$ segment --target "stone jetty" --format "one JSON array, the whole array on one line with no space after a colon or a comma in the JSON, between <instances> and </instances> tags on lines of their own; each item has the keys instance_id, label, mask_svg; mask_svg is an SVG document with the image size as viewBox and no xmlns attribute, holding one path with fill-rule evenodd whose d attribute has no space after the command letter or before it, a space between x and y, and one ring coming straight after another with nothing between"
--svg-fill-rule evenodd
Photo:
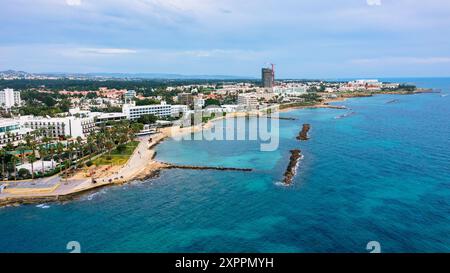
<instances>
[{"instance_id":1,"label":"stone jetty","mask_svg":"<svg viewBox=\"0 0 450 273\"><path fill-rule=\"evenodd\" d=\"M241 168L227 167L223 167L203 166L195 166L183 165L179 165L165 164L167 165L162 168L167 169L182 169L201 170L208 170L227 171L235 171L250 172L254 170L250 168Z\"/></svg>"}]
</instances>

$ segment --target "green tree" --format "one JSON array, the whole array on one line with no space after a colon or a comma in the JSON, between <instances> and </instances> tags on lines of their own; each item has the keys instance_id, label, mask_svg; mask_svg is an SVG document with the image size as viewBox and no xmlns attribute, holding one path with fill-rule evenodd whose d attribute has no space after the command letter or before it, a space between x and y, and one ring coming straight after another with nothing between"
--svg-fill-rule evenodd
<instances>
[{"instance_id":1,"label":"green tree","mask_svg":"<svg viewBox=\"0 0 450 273\"><path fill-rule=\"evenodd\" d=\"M5 173L6 173L5 167L6 163L6 157L7 153L5 149L1 148L0 149L0 155L2 162L2 164L1 175L3 179Z\"/></svg>"},{"instance_id":2,"label":"green tree","mask_svg":"<svg viewBox=\"0 0 450 273\"><path fill-rule=\"evenodd\" d=\"M160 104L160 101L159 101L155 99L150 99L146 98L146 99L139 100L139 99L135 101L137 107L138 106L151 105Z\"/></svg>"},{"instance_id":3,"label":"green tree","mask_svg":"<svg viewBox=\"0 0 450 273\"><path fill-rule=\"evenodd\" d=\"M205 107L208 106L212 105L216 106L220 106L221 104L219 100L215 99L209 99L205 100Z\"/></svg>"},{"instance_id":4,"label":"green tree","mask_svg":"<svg viewBox=\"0 0 450 273\"><path fill-rule=\"evenodd\" d=\"M34 153L34 149L33 152L33 153L28 156L28 160L31 165L31 178L34 179L34 162L36 161L36 157Z\"/></svg>"},{"instance_id":5,"label":"green tree","mask_svg":"<svg viewBox=\"0 0 450 273\"><path fill-rule=\"evenodd\" d=\"M45 166L44 161L45 157L49 154L46 146L44 145L40 145L38 149L40 159L42 164L42 168L41 170L42 174L45 174Z\"/></svg>"},{"instance_id":6,"label":"green tree","mask_svg":"<svg viewBox=\"0 0 450 273\"><path fill-rule=\"evenodd\" d=\"M158 118L156 118L158 117L152 114L148 114L146 115L142 115L138 120L139 123L146 124L152 124L156 122Z\"/></svg>"},{"instance_id":7,"label":"green tree","mask_svg":"<svg viewBox=\"0 0 450 273\"><path fill-rule=\"evenodd\" d=\"M23 179L27 179L31 177L31 174L29 170L24 168L20 168L22 169L19 169L18 173L19 177Z\"/></svg>"}]
</instances>

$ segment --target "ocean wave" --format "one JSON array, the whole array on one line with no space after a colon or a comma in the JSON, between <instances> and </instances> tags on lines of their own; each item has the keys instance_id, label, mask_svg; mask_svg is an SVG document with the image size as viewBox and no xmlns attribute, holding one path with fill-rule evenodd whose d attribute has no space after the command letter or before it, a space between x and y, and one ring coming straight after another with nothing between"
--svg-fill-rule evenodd
<instances>
[{"instance_id":1,"label":"ocean wave","mask_svg":"<svg viewBox=\"0 0 450 273\"><path fill-rule=\"evenodd\" d=\"M38 208L46 209L50 208L50 206L46 204L40 204L35 206Z\"/></svg>"},{"instance_id":2,"label":"ocean wave","mask_svg":"<svg viewBox=\"0 0 450 273\"><path fill-rule=\"evenodd\" d=\"M103 189L103 190L98 191L90 194L88 195L84 198L83 199L83 200L90 201L94 199L96 197L102 194L105 194L106 192L107 191Z\"/></svg>"}]
</instances>

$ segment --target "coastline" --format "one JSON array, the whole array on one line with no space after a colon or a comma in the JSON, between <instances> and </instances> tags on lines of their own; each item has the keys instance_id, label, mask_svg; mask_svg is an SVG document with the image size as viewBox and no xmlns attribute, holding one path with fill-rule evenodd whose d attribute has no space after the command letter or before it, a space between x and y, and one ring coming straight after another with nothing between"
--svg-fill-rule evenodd
<instances>
[{"instance_id":1,"label":"coastline","mask_svg":"<svg viewBox=\"0 0 450 273\"><path fill-rule=\"evenodd\" d=\"M214 122L219 120L238 117L255 116L261 115L260 111L254 112L242 112L230 113L225 116L217 117L206 122L198 125L181 128L179 126L163 128L156 134L139 138L140 143L128 160L127 163L121 166L115 166L118 172L108 175L104 175L95 179L97 183L92 183L91 178L86 178L70 179L66 184L61 180L58 186L53 189L52 192L37 192L26 194L0 194L0 207L9 206L17 206L23 204L33 204L60 201L65 201L72 200L81 195L104 187L122 185L137 180L144 180L158 176L161 170L174 168L174 166L155 160L157 145L168 138L172 138L181 137L186 134L192 134L212 127ZM287 112L299 109L329 108L338 109L348 109L343 106L330 105L329 103L346 101L348 98L367 97L386 94L389 95L408 95L424 93L438 93L430 89L421 89L413 92L378 92L375 94L345 94L340 97L328 99L314 105L294 106L285 105L285 108L277 110L280 112ZM192 167L201 169L203 167Z\"/></svg>"},{"instance_id":2,"label":"coastline","mask_svg":"<svg viewBox=\"0 0 450 273\"><path fill-rule=\"evenodd\" d=\"M61 202L73 200L81 195L109 186L118 186L138 180L142 181L159 176L160 170L177 168L186 169L196 169L200 170L209 168L198 166L178 166L165 163L155 160L157 145L168 138L180 137L184 135L198 132L212 127L214 122L226 118L231 118L237 116L246 116L248 113L233 113L233 115L214 118L203 124L181 128L179 126L163 128L156 134L139 138L140 143L128 160L123 166L114 166L118 171L111 175L103 175L94 179L98 182L92 183L92 178L71 178L66 183L61 179L60 184L49 192L30 191L29 193L21 194L0 194L0 207L19 206L23 204L36 204L50 202ZM219 170L233 170L238 168L215 168ZM79 171L74 177L81 176L83 171ZM56 174L52 179L60 177ZM16 182L20 184L26 182Z\"/></svg>"},{"instance_id":3,"label":"coastline","mask_svg":"<svg viewBox=\"0 0 450 273\"><path fill-rule=\"evenodd\" d=\"M341 109L343 110L348 109L344 106L330 105L330 103L347 101L347 99L354 98L371 97L379 95L410 95L432 93L441 93L432 89L426 88L420 88L414 91L392 91L370 92L371 93L363 92L356 92L341 94L340 97L325 99L324 101L309 105L296 105L290 106L285 104L283 108L279 110L280 113L284 112L288 112L293 110L304 109L315 109L320 108L337 109Z\"/></svg>"}]
</instances>

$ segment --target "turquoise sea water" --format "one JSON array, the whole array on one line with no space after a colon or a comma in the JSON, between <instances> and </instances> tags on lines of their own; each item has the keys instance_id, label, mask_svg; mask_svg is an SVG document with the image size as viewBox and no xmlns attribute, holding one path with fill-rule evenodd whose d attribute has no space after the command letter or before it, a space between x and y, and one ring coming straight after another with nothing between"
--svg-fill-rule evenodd
<instances>
[{"instance_id":1,"label":"turquoise sea water","mask_svg":"<svg viewBox=\"0 0 450 273\"><path fill-rule=\"evenodd\" d=\"M379 241L383 252L450 252L450 97L437 94L414 95L384 95L367 98L350 99L336 104L349 106L350 110L317 109L289 111L281 115L299 120L280 120L280 148L272 152L261 152L257 141L167 141L158 146L158 160L181 164L254 168L252 173L208 171L174 170L163 171L158 178L121 187L108 188L63 204L51 203L47 209L33 205L0 209L0 252L64 252L68 241L79 241L83 252L366 252L367 241ZM289 158L289 149L300 148L304 155L292 187L279 186L277 182L281 180ZM450 93L450 79L393 79L393 81L413 82L425 87L441 88L444 93ZM311 123L310 141L300 142L294 139L303 123ZM339 120L335 117L351 112L355 113Z\"/></svg>"}]
</instances>

